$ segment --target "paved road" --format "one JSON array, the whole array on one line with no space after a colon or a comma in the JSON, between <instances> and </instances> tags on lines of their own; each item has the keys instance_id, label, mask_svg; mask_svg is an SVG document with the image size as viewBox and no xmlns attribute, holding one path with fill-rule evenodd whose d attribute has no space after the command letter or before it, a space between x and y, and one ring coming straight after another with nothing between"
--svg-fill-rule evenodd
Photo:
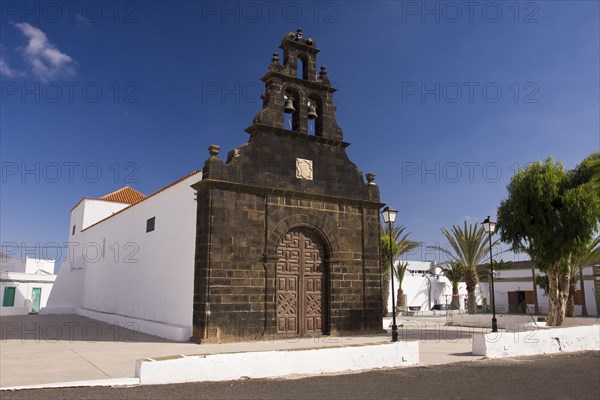
<instances>
[{"instance_id":1,"label":"paved road","mask_svg":"<svg viewBox=\"0 0 600 400\"><path fill-rule=\"evenodd\" d=\"M135 363L137 359L161 357L182 354L211 354L231 352L282 350L381 343L390 342L390 334L358 336L318 336L310 338L283 340L266 340L218 344L207 344L179 343L144 334L121 325L110 324L76 315L29 315L25 316L4 316L0 318L0 387L4 387L114 378L131 378L135 376ZM446 326L444 318L398 319L400 340L420 340L420 364L427 365L470 360L480 358L471 354L471 334L482 329Z\"/></svg>"},{"instance_id":2,"label":"paved road","mask_svg":"<svg viewBox=\"0 0 600 400\"><path fill-rule=\"evenodd\" d=\"M129 388L99 388L53 389L13 392L0 392L2 400L17 399L186 399L284 399L288 398L317 399L378 399L416 398L423 399L438 398L446 400L458 398L479 399L502 398L527 399L595 399L600 398L600 352L582 352L576 353L495 360L480 360L443 365L372 371L358 374L316 377L291 380L252 380L228 382L150 386L141 386Z\"/></svg>"}]
</instances>

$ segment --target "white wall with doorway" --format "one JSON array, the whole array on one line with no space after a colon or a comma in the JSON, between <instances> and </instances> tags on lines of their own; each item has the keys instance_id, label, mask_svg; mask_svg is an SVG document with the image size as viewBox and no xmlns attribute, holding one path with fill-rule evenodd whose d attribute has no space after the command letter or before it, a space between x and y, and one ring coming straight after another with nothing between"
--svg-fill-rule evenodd
<instances>
[{"instance_id":1,"label":"white wall with doorway","mask_svg":"<svg viewBox=\"0 0 600 400\"><path fill-rule=\"evenodd\" d=\"M42 308L46 306L49 296L52 290L56 275L43 273L34 274L14 272L0 272L0 315L22 315L34 312L39 312Z\"/></svg>"},{"instance_id":2,"label":"white wall with doorway","mask_svg":"<svg viewBox=\"0 0 600 400\"><path fill-rule=\"evenodd\" d=\"M434 305L439 304L450 305L452 302L452 286L450 281L442 274L440 269L435 262L411 261L404 261L409 263L405 272L402 284L402 288L406 297L406 303L407 311L431 311ZM460 310L464 311L466 308L467 291L465 282L460 282L458 287L459 291L459 300ZM481 305L484 297L481 291L480 285L478 285L475 292L478 305ZM390 313L392 309L392 302L391 283L386 307ZM398 290L398 280L394 277L395 296ZM397 259L394 264L396 269L400 262L405 262ZM396 298L396 304L398 304L398 299Z\"/></svg>"},{"instance_id":3,"label":"white wall with doorway","mask_svg":"<svg viewBox=\"0 0 600 400\"><path fill-rule=\"evenodd\" d=\"M514 292L533 292L532 274L530 269L511 269L495 271L494 276L494 293L497 313L508 313L510 310L509 299L509 293ZM593 271L592 267L583 268L585 300L586 308L588 316L598 316L598 311L597 296ZM549 299L541 288L536 286L536 289L540 314L547 314L549 307ZM525 301L526 307L519 308L519 312L529 313L533 314L535 310L535 305L532 297L528 294ZM483 296L487 299L488 305L491 305L491 297L489 282L485 281L481 283ZM582 303L581 294L578 294L577 301L575 307L575 316L581 316L582 312ZM581 291L579 275L576 280L576 290ZM543 275L537 268L534 274L539 275Z\"/></svg>"}]
</instances>

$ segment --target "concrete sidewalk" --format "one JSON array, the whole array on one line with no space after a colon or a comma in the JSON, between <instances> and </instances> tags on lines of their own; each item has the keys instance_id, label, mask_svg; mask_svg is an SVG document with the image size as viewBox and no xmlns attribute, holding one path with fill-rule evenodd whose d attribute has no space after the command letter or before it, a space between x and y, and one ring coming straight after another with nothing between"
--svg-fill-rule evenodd
<instances>
[{"instance_id":1,"label":"concrete sidewalk","mask_svg":"<svg viewBox=\"0 0 600 400\"><path fill-rule=\"evenodd\" d=\"M346 337L323 336L319 337L283 340L242 342L222 344L198 344L173 342L122 327L74 315L25 315L0 317L1 336L0 349L0 388L29 385L49 384L63 382L135 378L135 363L137 359L165 357L176 355L210 354L278 350L318 348L386 343L390 341L390 334ZM418 340L420 344L420 365L440 364L481 358L471 354L473 328L445 326L445 317L398 318L400 340ZM383 325L387 330L391 318L384 318Z\"/></svg>"}]
</instances>

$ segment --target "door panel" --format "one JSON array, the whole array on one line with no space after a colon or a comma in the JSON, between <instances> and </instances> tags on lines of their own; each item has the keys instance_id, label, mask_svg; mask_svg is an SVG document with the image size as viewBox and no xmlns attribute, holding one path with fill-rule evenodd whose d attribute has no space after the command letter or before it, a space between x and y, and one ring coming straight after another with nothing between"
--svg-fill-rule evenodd
<instances>
[{"instance_id":1,"label":"door panel","mask_svg":"<svg viewBox=\"0 0 600 400\"><path fill-rule=\"evenodd\" d=\"M3 298L3 302L2 305L6 307L13 307L14 305L15 294L16 288L14 287L5 287Z\"/></svg>"},{"instance_id":2,"label":"door panel","mask_svg":"<svg viewBox=\"0 0 600 400\"><path fill-rule=\"evenodd\" d=\"M277 281L277 329L279 333L302 334L322 331L324 325L323 320L325 293L325 249L317 234L307 228L301 228L290 231L284 235L278 246Z\"/></svg>"},{"instance_id":3,"label":"door panel","mask_svg":"<svg viewBox=\"0 0 600 400\"><path fill-rule=\"evenodd\" d=\"M41 288L33 288L32 291L32 298L31 296L32 304L32 312L39 312L40 308L41 298Z\"/></svg>"}]
</instances>

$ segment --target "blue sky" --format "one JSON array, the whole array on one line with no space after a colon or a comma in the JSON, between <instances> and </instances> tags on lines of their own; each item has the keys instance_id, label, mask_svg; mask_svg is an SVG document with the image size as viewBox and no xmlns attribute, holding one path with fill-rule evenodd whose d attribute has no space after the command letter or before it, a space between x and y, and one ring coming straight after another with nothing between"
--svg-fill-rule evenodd
<instances>
[{"instance_id":1,"label":"blue sky","mask_svg":"<svg viewBox=\"0 0 600 400\"><path fill-rule=\"evenodd\" d=\"M383 200L399 210L398 222L408 227L412 239L430 244L443 243L439 229L468 220L476 223L495 213L514 171L527 163L551 156L572 168L593 151L600 151L600 9L597 1L473 2L333 2L194 2L190 1L48 2L3 1L0 11L0 137L2 170L0 200L0 240L5 248L15 243L33 248L28 255L55 256L54 244L68 241L69 210L84 196L101 196L128 184L147 194L204 165L209 144L221 144L223 154L248 140L245 129L259 110L260 80L285 33L302 26L305 36L314 38L321 51L317 62L327 66L329 76L337 88L337 121L351 145L347 152L362 172L376 172ZM419 260L439 259L439 255L424 250L410 257Z\"/></svg>"}]
</instances>

